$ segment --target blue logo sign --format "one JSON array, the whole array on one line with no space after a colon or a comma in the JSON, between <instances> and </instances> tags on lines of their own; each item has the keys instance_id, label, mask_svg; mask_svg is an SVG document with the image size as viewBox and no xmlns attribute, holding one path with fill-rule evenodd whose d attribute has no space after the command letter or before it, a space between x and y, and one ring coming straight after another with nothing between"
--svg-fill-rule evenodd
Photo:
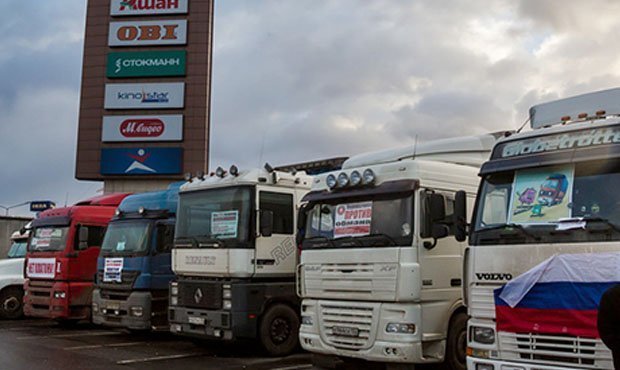
<instances>
[{"instance_id":1,"label":"blue logo sign","mask_svg":"<svg viewBox=\"0 0 620 370\"><path fill-rule=\"evenodd\" d=\"M100 171L102 175L163 175L180 174L182 171L182 148L103 148L101 154Z\"/></svg>"},{"instance_id":2,"label":"blue logo sign","mask_svg":"<svg viewBox=\"0 0 620 370\"><path fill-rule=\"evenodd\" d=\"M31 202L30 203L30 211L33 212L39 212L44 211L48 209L54 208L56 206L54 202L50 201L33 201Z\"/></svg>"}]
</instances>

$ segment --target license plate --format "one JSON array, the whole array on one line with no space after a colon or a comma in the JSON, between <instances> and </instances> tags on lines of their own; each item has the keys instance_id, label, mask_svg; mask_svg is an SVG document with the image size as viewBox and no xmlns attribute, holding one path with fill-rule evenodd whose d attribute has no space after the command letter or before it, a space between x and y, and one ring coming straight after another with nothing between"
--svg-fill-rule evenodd
<instances>
[{"instance_id":1,"label":"license plate","mask_svg":"<svg viewBox=\"0 0 620 370\"><path fill-rule=\"evenodd\" d=\"M335 326L333 327L332 328L332 333L335 335L350 337L358 337L359 335L359 329L354 327Z\"/></svg>"},{"instance_id":2,"label":"license plate","mask_svg":"<svg viewBox=\"0 0 620 370\"><path fill-rule=\"evenodd\" d=\"M189 323L195 325L204 325L205 323L205 319L201 317L189 317Z\"/></svg>"},{"instance_id":3,"label":"license plate","mask_svg":"<svg viewBox=\"0 0 620 370\"><path fill-rule=\"evenodd\" d=\"M108 303L106 307L109 310L119 310L120 308L120 303Z\"/></svg>"}]
</instances>

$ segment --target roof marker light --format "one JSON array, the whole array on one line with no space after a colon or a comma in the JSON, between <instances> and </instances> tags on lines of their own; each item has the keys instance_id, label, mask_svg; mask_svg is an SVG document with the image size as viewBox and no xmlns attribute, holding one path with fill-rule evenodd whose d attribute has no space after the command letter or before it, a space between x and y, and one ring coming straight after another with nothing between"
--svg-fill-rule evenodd
<instances>
[{"instance_id":1,"label":"roof marker light","mask_svg":"<svg viewBox=\"0 0 620 370\"><path fill-rule=\"evenodd\" d=\"M606 111L604 110L600 110L596 112L596 116L602 116L606 115Z\"/></svg>"},{"instance_id":2,"label":"roof marker light","mask_svg":"<svg viewBox=\"0 0 620 370\"><path fill-rule=\"evenodd\" d=\"M198 171L196 175L196 177L200 179L200 180L204 180L205 176L205 173L202 171Z\"/></svg>"},{"instance_id":3,"label":"roof marker light","mask_svg":"<svg viewBox=\"0 0 620 370\"><path fill-rule=\"evenodd\" d=\"M579 115L578 113L578 118L580 119L584 119L588 117L588 114L586 113L580 113Z\"/></svg>"},{"instance_id":4,"label":"roof marker light","mask_svg":"<svg viewBox=\"0 0 620 370\"><path fill-rule=\"evenodd\" d=\"M138 210L138 213L142 215L142 213L143 215L146 211L144 207L140 207Z\"/></svg>"},{"instance_id":5,"label":"roof marker light","mask_svg":"<svg viewBox=\"0 0 620 370\"><path fill-rule=\"evenodd\" d=\"M238 166L232 165L229 170L229 173L233 176L238 176L239 172L238 168L236 167Z\"/></svg>"},{"instance_id":6,"label":"roof marker light","mask_svg":"<svg viewBox=\"0 0 620 370\"><path fill-rule=\"evenodd\" d=\"M222 178L225 176L225 171L222 167L218 167L216 170L216 176Z\"/></svg>"},{"instance_id":7,"label":"roof marker light","mask_svg":"<svg viewBox=\"0 0 620 370\"><path fill-rule=\"evenodd\" d=\"M184 179L189 182L193 181L192 180L192 176L191 172L188 172L184 174Z\"/></svg>"}]
</instances>

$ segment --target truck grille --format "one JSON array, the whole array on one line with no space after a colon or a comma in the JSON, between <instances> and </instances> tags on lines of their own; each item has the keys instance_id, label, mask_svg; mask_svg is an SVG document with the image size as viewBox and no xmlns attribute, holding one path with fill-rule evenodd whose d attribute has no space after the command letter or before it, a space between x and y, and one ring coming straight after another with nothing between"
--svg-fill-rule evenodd
<instances>
[{"instance_id":1,"label":"truck grille","mask_svg":"<svg viewBox=\"0 0 620 370\"><path fill-rule=\"evenodd\" d=\"M610 351L603 345L601 341L596 339L565 336L559 336L525 333L520 334L503 332L499 332L500 347L503 358L509 359L531 361L542 364L557 365L573 365L582 366L590 368L601 368L601 361L610 365L611 355Z\"/></svg>"},{"instance_id":2,"label":"truck grille","mask_svg":"<svg viewBox=\"0 0 620 370\"><path fill-rule=\"evenodd\" d=\"M398 271L398 264L380 263L329 263L331 264L302 265L304 292L306 297L317 297L339 299L345 293L353 299L366 300L395 300Z\"/></svg>"},{"instance_id":3,"label":"truck grille","mask_svg":"<svg viewBox=\"0 0 620 370\"><path fill-rule=\"evenodd\" d=\"M369 348L372 342L371 337L375 330L373 319L374 310L372 306L365 306L345 304L341 305L330 303L320 303L320 316L321 330L325 341L337 348L352 350L359 350ZM338 329L335 333L334 326Z\"/></svg>"},{"instance_id":4,"label":"truck grille","mask_svg":"<svg viewBox=\"0 0 620 370\"><path fill-rule=\"evenodd\" d=\"M106 299L126 300L133 288L135 282L140 273L139 271L122 271L121 282L103 282L103 271L99 270L97 273L97 286L101 292L101 296Z\"/></svg>"},{"instance_id":5,"label":"truck grille","mask_svg":"<svg viewBox=\"0 0 620 370\"><path fill-rule=\"evenodd\" d=\"M218 282L210 282L193 280L191 281L179 281L179 305L186 307L208 309L222 309L222 284Z\"/></svg>"},{"instance_id":6,"label":"truck grille","mask_svg":"<svg viewBox=\"0 0 620 370\"><path fill-rule=\"evenodd\" d=\"M52 289L54 282L52 281L30 280L29 279L27 288L29 297L27 299L31 306L34 311L40 310L41 312L46 314L48 311L50 306L52 295Z\"/></svg>"}]
</instances>

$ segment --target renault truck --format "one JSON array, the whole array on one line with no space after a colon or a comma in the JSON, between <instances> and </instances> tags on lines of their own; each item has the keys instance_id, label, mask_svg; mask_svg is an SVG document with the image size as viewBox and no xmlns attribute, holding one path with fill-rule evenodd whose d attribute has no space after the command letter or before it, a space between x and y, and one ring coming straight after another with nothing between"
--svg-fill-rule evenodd
<instances>
[{"instance_id":1,"label":"renault truck","mask_svg":"<svg viewBox=\"0 0 620 370\"><path fill-rule=\"evenodd\" d=\"M200 174L181 186L172 259L173 269L177 277L171 284L169 318L171 332L178 335L222 341L257 340L270 355L279 356L289 354L298 347L299 301L295 293L295 270L297 262L297 250L294 238L298 204L310 188L312 179L303 171L282 172L266 165L264 169L241 171L234 165L227 171L220 167L210 175Z\"/></svg>"},{"instance_id":2,"label":"renault truck","mask_svg":"<svg viewBox=\"0 0 620 370\"><path fill-rule=\"evenodd\" d=\"M465 354L467 313L461 295L464 243L465 203L473 203L478 182L477 175L480 166L488 157L493 145L501 133L430 141L407 147L363 154L349 158L339 170L317 176L300 212L298 238L301 249L301 261L297 270L298 294L302 298L300 338L301 346L321 361L328 356L337 356L346 361L369 361L386 364L390 367L412 368L417 364L444 363L448 369L461 370L465 368Z\"/></svg>"},{"instance_id":3,"label":"renault truck","mask_svg":"<svg viewBox=\"0 0 620 370\"><path fill-rule=\"evenodd\" d=\"M97 260L107 225L114 214L117 207L128 194L124 193L118 193L98 196L79 202L72 206L47 210L41 213L32 223L32 232L25 261L24 304L24 312L26 316L54 319L62 323L71 324L91 317L91 303Z\"/></svg>"},{"instance_id":4,"label":"renault truck","mask_svg":"<svg viewBox=\"0 0 620 370\"><path fill-rule=\"evenodd\" d=\"M469 315L467 362L469 370L501 370L614 369L611 354L599 337L596 326L596 314L601 291L589 290L587 294L571 295L576 287L605 285L591 280L596 273L609 272L616 276L619 266L610 267L596 262L599 255L607 257L620 251L620 123L620 89L616 88L571 97L535 105L529 111L531 129L498 141L489 160L480 169L481 182L473 215L465 261L465 282L464 289ZM550 280L547 273L557 274L560 268L566 269L572 277L584 281L558 283ZM519 195L530 189L540 190L538 198L524 199ZM567 261L586 260L585 268L573 268ZM559 292L543 291L545 287L563 286ZM564 320L566 313L578 315L579 319ZM519 293L505 295L506 286ZM556 299L549 299L550 294L560 294ZM579 304L586 298L590 301L586 305Z\"/></svg>"},{"instance_id":5,"label":"renault truck","mask_svg":"<svg viewBox=\"0 0 620 370\"><path fill-rule=\"evenodd\" d=\"M24 264L30 230L30 222L26 226L12 234L10 239L11 243L6 259L0 260L0 319L16 319L23 316L23 295L24 273Z\"/></svg>"},{"instance_id":6,"label":"renault truck","mask_svg":"<svg viewBox=\"0 0 620 370\"><path fill-rule=\"evenodd\" d=\"M110 327L119 327L135 330L168 330L168 286L174 275L171 266L171 251L173 243L176 212L180 182L170 185L167 190L131 195L124 199L119 206L107 229L97 263L97 277L92 302L92 315L93 323Z\"/></svg>"}]
</instances>

